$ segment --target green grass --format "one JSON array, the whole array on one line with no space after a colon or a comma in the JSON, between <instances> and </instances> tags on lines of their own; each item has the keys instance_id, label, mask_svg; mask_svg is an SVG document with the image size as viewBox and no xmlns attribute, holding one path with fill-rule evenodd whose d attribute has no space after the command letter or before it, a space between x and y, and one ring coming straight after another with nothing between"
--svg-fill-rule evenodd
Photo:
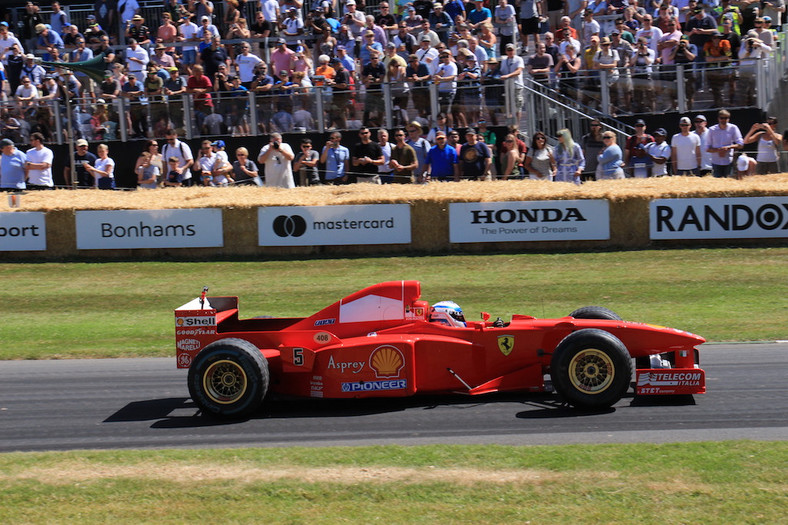
<instances>
[{"instance_id":1,"label":"green grass","mask_svg":"<svg viewBox=\"0 0 788 525\"><path fill-rule=\"evenodd\" d=\"M212 521L224 523L511 523L596 523L654 524L677 523L742 524L785 523L788 497L785 473L788 442L738 442L706 443L515 447L499 446L459 446L317 448L16 453L0 455L0 523L198 523Z\"/></svg>"},{"instance_id":2,"label":"green grass","mask_svg":"<svg viewBox=\"0 0 788 525\"><path fill-rule=\"evenodd\" d=\"M431 302L450 299L460 303L469 318L477 318L481 310L506 319L515 312L542 317L560 317L583 305L597 304L611 308L627 319L671 326L697 333L713 341L764 340L786 337L785 284L788 280L788 247L584 253L487 255L239 262L171 262L0 264L0 271L4 277L3 322L0 326L0 359L148 356L170 356L174 354L173 309L198 295L203 285L209 285L212 295L239 295L242 317L263 315L305 316L362 287L385 280L414 279L422 281L422 297Z\"/></svg>"}]
</instances>

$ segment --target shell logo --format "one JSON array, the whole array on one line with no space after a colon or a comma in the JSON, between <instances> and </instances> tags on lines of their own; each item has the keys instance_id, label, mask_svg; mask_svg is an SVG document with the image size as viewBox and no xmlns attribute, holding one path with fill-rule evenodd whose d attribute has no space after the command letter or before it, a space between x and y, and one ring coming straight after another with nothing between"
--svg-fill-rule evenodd
<instances>
[{"instance_id":1,"label":"shell logo","mask_svg":"<svg viewBox=\"0 0 788 525\"><path fill-rule=\"evenodd\" d=\"M404 357L400 350L395 347L387 345L383 345L375 349L370 356L370 366L375 372L377 378L398 377L404 365Z\"/></svg>"}]
</instances>

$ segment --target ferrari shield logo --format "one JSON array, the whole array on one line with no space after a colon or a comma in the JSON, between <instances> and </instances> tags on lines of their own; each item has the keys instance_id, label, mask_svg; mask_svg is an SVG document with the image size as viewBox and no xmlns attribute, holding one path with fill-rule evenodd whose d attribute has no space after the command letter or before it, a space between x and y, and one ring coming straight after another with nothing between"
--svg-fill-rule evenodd
<instances>
[{"instance_id":1,"label":"ferrari shield logo","mask_svg":"<svg viewBox=\"0 0 788 525\"><path fill-rule=\"evenodd\" d=\"M512 351L514 346L514 341L515 339L513 335L499 335L497 338L497 342L499 350L507 357Z\"/></svg>"}]
</instances>

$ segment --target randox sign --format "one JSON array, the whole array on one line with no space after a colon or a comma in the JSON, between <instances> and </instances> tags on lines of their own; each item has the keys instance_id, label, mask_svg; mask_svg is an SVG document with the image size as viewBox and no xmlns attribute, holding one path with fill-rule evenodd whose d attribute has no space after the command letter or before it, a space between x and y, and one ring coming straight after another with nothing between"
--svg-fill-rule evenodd
<instances>
[{"instance_id":1,"label":"randox sign","mask_svg":"<svg viewBox=\"0 0 788 525\"><path fill-rule=\"evenodd\" d=\"M651 240L676 239L717 239L740 238L788 238L788 196L764 197L712 198L677 199L661 199L652 201L650 205L650 236Z\"/></svg>"},{"instance_id":2,"label":"randox sign","mask_svg":"<svg viewBox=\"0 0 788 525\"><path fill-rule=\"evenodd\" d=\"M41 212L5 212L0 214L0 251L46 251L46 229L45 214Z\"/></svg>"},{"instance_id":3,"label":"randox sign","mask_svg":"<svg viewBox=\"0 0 788 525\"><path fill-rule=\"evenodd\" d=\"M411 242L410 208L409 204L383 204L373 205L301 206L268 207L258 208L258 246L297 246L330 245L407 244Z\"/></svg>"},{"instance_id":4,"label":"randox sign","mask_svg":"<svg viewBox=\"0 0 788 525\"><path fill-rule=\"evenodd\" d=\"M610 238L609 203L605 200L562 200L560 201L519 201L464 203L450 203L449 211L450 243L546 241L583 240L605 240Z\"/></svg>"},{"instance_id":5,"label":"randox sign","mask_svg":"<svg viewBox=\"0 0 788 525\"><path fill-rule=\"evenodd\" d=\"M188 248L223 247L222 211L218 209L170 209L168 210L124 210L102 211L76 211L77 249L126 249L149 248Z\"/></svg>"}]
</instances>

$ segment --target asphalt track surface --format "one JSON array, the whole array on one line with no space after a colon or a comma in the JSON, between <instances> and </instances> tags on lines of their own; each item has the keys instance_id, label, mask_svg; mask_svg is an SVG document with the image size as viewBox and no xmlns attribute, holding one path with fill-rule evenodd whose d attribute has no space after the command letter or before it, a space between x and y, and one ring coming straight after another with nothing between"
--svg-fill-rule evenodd
<instances>
[{"instance_id":1,"label":"asphalt track surface","mask_svg":"<svg viewBox=\"0 0 788 525\"><path fill-rule=\"evenodd\" d=\"M681 442L735 439L788 440L788 389L786 383L788 364L788 343L703 345L700 361L707 374L707 394L677 398L625 397L611 409L590 414L562 406L553 395L494 395L483 397L451 396L386 400L274 400L256 416L243 421L219 422L199 415L186 390L186 370L177 370L173 359L133 359L0 362L0 452L74 449L360 445L382 444L491 443L519 445L581 443Z\"/></svg>"}]
</instances>

